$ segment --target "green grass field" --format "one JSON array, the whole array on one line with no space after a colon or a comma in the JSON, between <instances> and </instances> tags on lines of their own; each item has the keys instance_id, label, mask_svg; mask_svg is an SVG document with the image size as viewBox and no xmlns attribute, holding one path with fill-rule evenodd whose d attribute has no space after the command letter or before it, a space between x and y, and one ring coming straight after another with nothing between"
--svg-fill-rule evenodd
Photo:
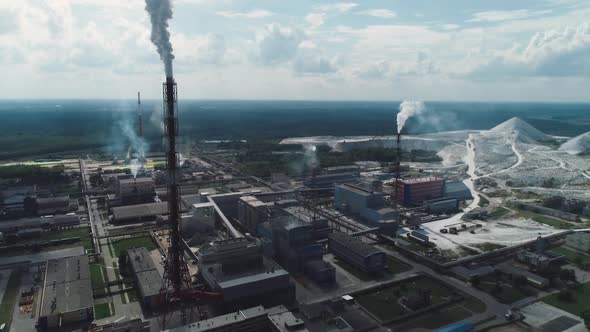
<instances>
[{"instance_id":1,"label":"green grass field","mask_svg":"<svg viewBox=\"0 0 590 332\"><path fill-rule=\"evenodd\" d=\"M440 328L455 322L460 321L472 316L472 313L463 306L456 304L433 311L427 313L427 319L424 318L424 315L421 315L401 324L391 326L393 331L407 331L418 328L433 330Z\"/></svg>"},{"instance_id":2,"label":"green grass field","mask_svg":"<svg viewBox=\"0 0 590 332\"><path fill-rule=\"evenodd\" d=\"M477 288L486 292L495 297L500 302L504 304L509 304L525 298L531 296L525 290L503 282L501 286L501 290L498 292L495 286L499 279L493 276L487 276L482 278Z\"/></svg>"},{"instance_id":3,"label":"green grass field","mask_svg":"<svg viewBox=\"0 0 590 332\"><path fill-rule=\"evenodd\" d=\"M488 218L493 219L499 219L510 212L510 210L503 207L499 207L497 208L488 214Z\"/></svg>"},{"instance_id":4,"label":"green grass field","mask_svg":"<svg viewBox=\"0 0 590 332\"><path fill-rule=\"evenodd\" d=\"M127 250L127 249L137 247L146 247L150 251L158 248L150 236L143 236L141 237L137 237L133 238L123 239L112 241L112 245L114 250L115 257L121 256L119 255Z\"/></svg>"},{"instance_id":5,"label":"green grass field","mask_svg":"<svg viewBox=\"0 0 590 332\"><path fill-rule=\"evenodd\" d=\"M84 246L84 249L93 249L92 239L91 234L90 227L76 227L76 228L60 230L43 233L43 239L48 240L61 239L75 237L79 237L82 245Z\"/></svg>"},{"instance_id":6,"label":"green grass field","mask_svg":"<svg viewBox=\"0 0 590 332\"><path fill-rule=\"evenodd\" d=\"M532 212L523 210L519 211L519 215L522 217L531 219L537 222L552 226L559 229L569 229L576 227L570 223L563 221L557 219Z\"/></svg>"},{"instance_id":7,"label":"green grass field","mask_svg":"<svg viewBox=\"0 0 590 332\"><path fill-rule=\"evenodd\" d=\"M6 323L6 331L10 331L10 325L12 318L13 312L15 305L21 277L21 271L13 271L10 275L7 284L5 292L3 296L2 301L0 305L0 324Z\"/></svg>"},{"instance_id":8,"label":"green grass field","mask_svg":"<svg viewBox=\"0 0 590 332\"><path fill-rule=\"evenodd\" d=\"M590 255L581 254L572 250L562 246L557 248L551 249L551 251L561 255L566 256L569 262L577 266L582 269L586 270L590 270Z\"/></svg>"},{"instance_id":9,"label":"green grass field","mask_svg":"<svg viewBox=\"0 0 590 332\"><path fill-rule=\"evenodd\" d=\"M431 305L443 303L453 293L451 289L445 285L433 279L426 277L419 277L403 282L394 284L388 287L371 292L359 295L356 298L359 304L381 320L386 321L408 313L408 311L398 303L399 299L404 296L411 294L416 290L421 289L427 289L431 290Z\"/></svg>"},{"instance_id":10,"label":"green grass field","mask_svg":"<svg viewBox=\"0 0 590 332\"><path fill-rule=\"evenodd\" d=\"M542 301L548 304L556 307L566 311L578 316L582 316L583 313L590 311L590 282L584 284L579 288L572 290L573 298L572 302L566 302L559 299L558 293L552 294L542 299Z\"/></svg>"},{"instance_id":11,"label":"green grass field","mask_svg":"<svg viewBox=\"0 0 590 332\"><path fill-rule=\"evenodd\" d=\"M388 271L391 273L395 274L405 272L411 270L412 268L411 266L391 256L387 256L388 264Z\"/></svg>"},{"instance_id":12,"label":"green grass field","mask_svg":"<svg viewBox=\"0 0 590 332\"><path fill-rule=\"evenodd\" d=\"M101 319L109 317L114 315L115 313L112 307L112 303L107 302L107 303L96 304L94 307L94 318L97 319Z\"/></svg>"}]
</instances>

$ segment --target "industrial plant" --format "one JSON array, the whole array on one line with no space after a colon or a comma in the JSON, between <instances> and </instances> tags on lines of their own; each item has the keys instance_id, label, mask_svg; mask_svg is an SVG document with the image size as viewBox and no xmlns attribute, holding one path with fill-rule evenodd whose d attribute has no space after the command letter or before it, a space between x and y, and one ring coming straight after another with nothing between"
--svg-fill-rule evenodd
<instances>
[{"instance_id":1,"label":"industrial plant","mask_svg":"<svg viewBox=\"0 0 590 332\"><path fill-rule=\"evenodd\" d=\"M152 29L150 37L165 67L156 114L158 137L149 142L144 101L133 93L132 121L123 129L124 153L88 151L73 158L57 158L6 163L0 166L27 170L0 177L0 331L174 332L265 331L271 332L488 331L585 331L590 314L587 301L590 290L590 179L588 151L583 149L586 136L571 138L547 135L518 117L492 128L411 134L430 104L406 100L391 110L390 135L285 137L273 140L248 141L243 138L183 140L182 77L174 77L172 45L168 28L172 13L170 0L145 0L145 6Z\"/></svg>"}]
</instances>

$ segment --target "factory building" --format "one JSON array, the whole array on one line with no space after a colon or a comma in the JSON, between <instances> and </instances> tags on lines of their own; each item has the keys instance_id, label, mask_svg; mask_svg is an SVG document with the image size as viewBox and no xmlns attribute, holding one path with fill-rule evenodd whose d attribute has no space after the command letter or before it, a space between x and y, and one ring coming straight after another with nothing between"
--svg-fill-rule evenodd
<instances>
[{"instance_id":1,"label":"factory building","mask_svg":"<svg viewBox=\"0 0 590 332\"><path fill-rule=\"evenodd\" d=\"M201 247L197 252L199 270L206 285L214 292L221 293L223 298L223 309L230 310L237 308L250 306L254 303L269 306L292 303L295 299L295 288L290 279L289 273L279 266L273 261L263 257L260 241L243 238L230 239L212 242Z\"/></svg>"},{"instance_id":2,"label":"factory building","mask_svg":"<svg viewBox=\"0 0 590 332\"><path fill-rule=\"evenodd\" d=\"M0 232L7 234L16 233L23 230L32 229L41 229L46 230L57 229L63 227L79 226L81 222L79 216L73 214L68 215L60 215L49 217L44 217L26 218L10 221L4 221L0 222Z\"/></svg>"},{"instance_id":3,"label":"factory building","mask_svg":"<svg viewBox=\"0 0 590 332\"><path fill-rule=\"evenodd\" d=\"M158 304L160 292L163 286L163 280L160 274L157 270L149 251L144 247L127 249L127 264L131 269L135 283L139 291L142 304L148 308L155 308Z\"/></svg>"},{"instance_id":4,"label":"factory building","mask_svg":"<svg viewBox=\"0 0 590 332\"><path fill-rule=\"evenodd\" d=\"M37 215L62 214L78 209L77 203L73 204L73 207L70 203L70 197L66 195L67 196L60 196L44 198L36 198L35 203L35 211Z\"/></svg>"},{"instance_id":5,"label":"factory building","mask_svg":"<svg viewBox=\"0 0 590 332\"><path fill-rule=\"evenodd\" d=\"M224 315L215 317L168 330L168 332L231 332L235 331L248 332L308 332L303 321L295 316L285 307L282 305L266 309L262 306L253 307Z\"/></svg>"},{"instance_id":6,"label":"factory building","mask_svg":"<svg viewBox=\"0 0 590 332\"><path fill-rule=\"evenodd\" d=\"M445 181L444 185L443 196L446 198L454 198L460 201L470 200L474 198L473 197L469 188L461 181Z\"/></svg>"},{"instance_id":7,"label":"factory building","mask_svg":"<svg viewBox=\"0 0 590 332\"><path fill-rule=\"evenodd\" d=\"M418 205L425 201L442 197L443 193L443 179L436 177L427 177L425 178L401 179L397 183L397 188L396 186L398 200L401 204L410 206L414 205Z\"/></svg>"},{"instance_id":8,"label":"factory building","mask_svg":"<svg viewBox=\"0 0 590 332\"><path fill-rule=\"evenodd\" d=\"M90 276L88 257L84 255L50 260L47 262L41 298L41 304L38 324L40 332L53 328L60 328L69 324L85 321L90 321L94 318L92 288Z\"/></svg>"},{"instance_id":9,"label":"factory building","mask_svg":"<svg viewBox=\"0 0 590 332\"><path fill-rule=\"evenodd\" d=\"M429 213L435 214L455 212L459 209L459 201L455 198L437 198L439 199L427 200L423 202L423 206L427 211Z\"/></svg>"},{"instance_id":10,"label":"factory building","mask_svg":"<svg viewBox=\"0 0 590 332\"><path fill-rule=\"evenodd\" d=\"M141 177L137 178L122 179L118 178L116 181L115 186L117 197L121 204L125 205L130 204L135 204L149 202L153 202L155 195L155 185L154 180L150 177Z\"/></svg>"},{"instance_id":11,"label":"factory building","mask_svg":"<svg viewBox=\"0 0 590 332\"><path fill-rule=\"evenodd\" d=\"M580 251L586 252L590 252L590 233L578 232L579 233L574 233L566 236L566 245Z\"/></svg>"},{"instance_id":12,"label":"factory building","mask_svg":"<svg viewBox=\"0 0 590 332\"><path fill-rule=\"evenodd\" d=\"M372 273L384 271L387 267L387 261L385 253L355 238L340 232L334 232L329 237L328 246L330 251L338 258L352 265L363 272Z\"/></svg>"},{"instance_id":13,"label":"factory building","mask_svg":"<svg viewBox=\"0 0 590 332\"><path fill-rule=\"evenodd\" d=\"M345 173L351 174L355 174L360 177L360 167L356 165L346 165L348 166L343 166L329 167L323 168L322 171L323 174L347 174Z\"/></svg>"},{"instance_id":14,"label":"factory building","mask_svg":"<svg viewBox=\"0 0 590 332\"><path fill-rule=\"evenodd\" d=\"M385 232L393 235L397 230L397 222L399 219L399 212L393 209L384 206L384 193L379 190L379 182L377 181L371 184L358 183L356 184L343 184L335 187L334 202L336 209L355 214L359 216L372 227L379 227Z\"/></svg>"},{"instance_id":15,"label":"factory building","mask_svg":"<svg viewBox=\"0 0 590 332\"><path fill-rule=\"evenodd\" d=\"M241 196L238 202L238 219L242 225L251 233L255 234L257 225L266 222L268 219L269 211L269 207L267 203L261 201L254 196Z\"/></svg>"},{"instance_id":16,"label":"factory building","mask_svg":"<svg viewBox=\"0 0 590 332\"><path fill-rule=\"evenodd\" d=\"M37 189L35 185L31 186L24 186L8 188L0 191L0 210L6 217L16 217L23 216L27 210L34 209L34 198L36 195Z\"/></svg>"},{"instance_id":17,"label":"factory building","mask_svg":"<svg viewBox=\"0 0 590 332\"><path fill-rule=\"evenodd\" d=\"M116 224L131 223L150 221L155 220L157 216L166 215L168 214L167 202L156 202L154 203L150 203L113 207L111 210L113 215L112 222Z\"/></svg>"},{"instance_id":18,"label":"factory building","mask_svg":"<svg viewBox=\"0 0 590 332\"><path fill-rule=\"evenodd\" d=\"M359 177L358 173L336 173L334 174L326 174L307 177L309 178L304 179L304 185L309 188L316 188L314 189L323 188L331 188L339 184L349 183L353 183L358 181Z\"/></svg>"},{"instance_id":19,"label":"factory building","mask_svg":"<svg viewBox=\"0 0 590 332\"><path fill-rule=\"evenodd\" d=\"M292 216L280 216L275 218L271 221L273 236L272 240L273 242L274 253L279 263L292 273L301 272L306 262L317 260L322 260L323 254L323 246L315 242L314 237L314 227L309 223L304 222Z\"/></svg>"}]
</instances>

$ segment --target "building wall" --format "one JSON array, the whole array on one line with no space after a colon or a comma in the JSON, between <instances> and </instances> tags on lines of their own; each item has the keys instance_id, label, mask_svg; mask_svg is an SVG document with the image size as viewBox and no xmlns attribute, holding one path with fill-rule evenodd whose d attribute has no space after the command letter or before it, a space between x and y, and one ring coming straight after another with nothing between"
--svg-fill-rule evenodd
<instances>
[{"instance_id":1,"label":"building wall","mask_svg":"<svg viewBox=\"0 0 590 332\"><path fill-rule=\"evenodd\" d=\"M439 198L442 197L443 189L443 183L442 179L436 178L432 178L431 180L417 181L414 180L400 181L397 187L398 195L398 199L402 204L409 205L414 205L419 204L426 200Z\"/></svg>"},{"instance_id":2,"label":"building wall","mask_svg":"<svg viewBox=\"0 0 590 332\"><path fill-rule=\"evenodd\" d=\"M362 256L332 238L329 238L329 250L337 257L344 260L362 271L371 273L383 271L387 266L385 253L381 252L366 256Z\"/></svg>"}]
</instances>

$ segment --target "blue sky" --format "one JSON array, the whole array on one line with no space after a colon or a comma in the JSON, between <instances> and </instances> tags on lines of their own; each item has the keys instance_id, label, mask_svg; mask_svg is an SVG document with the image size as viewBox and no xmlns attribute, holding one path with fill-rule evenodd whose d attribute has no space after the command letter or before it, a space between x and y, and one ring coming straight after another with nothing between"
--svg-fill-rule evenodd
<instances>
[{"instance_id":1,"label":"blue sky","mask_svg":"<svg viewBox=\"0 0 590 332\"><path fill-rule=\"evenodd\" d=\"M590 101L590 1L567 0L499 1L451 0L447 1L399 0L332 1L290 0L173 0L174 17L170 23L175 57L175 72L181 98L232 99L396 100L408 99L465 101ZM139 89L147 97L159 99L163 70L155 49L149 40L150 27L143 0L21 0L0 2L0 70L4 75L0 98L132 98Z\"/></svg>"}]
</instances>

